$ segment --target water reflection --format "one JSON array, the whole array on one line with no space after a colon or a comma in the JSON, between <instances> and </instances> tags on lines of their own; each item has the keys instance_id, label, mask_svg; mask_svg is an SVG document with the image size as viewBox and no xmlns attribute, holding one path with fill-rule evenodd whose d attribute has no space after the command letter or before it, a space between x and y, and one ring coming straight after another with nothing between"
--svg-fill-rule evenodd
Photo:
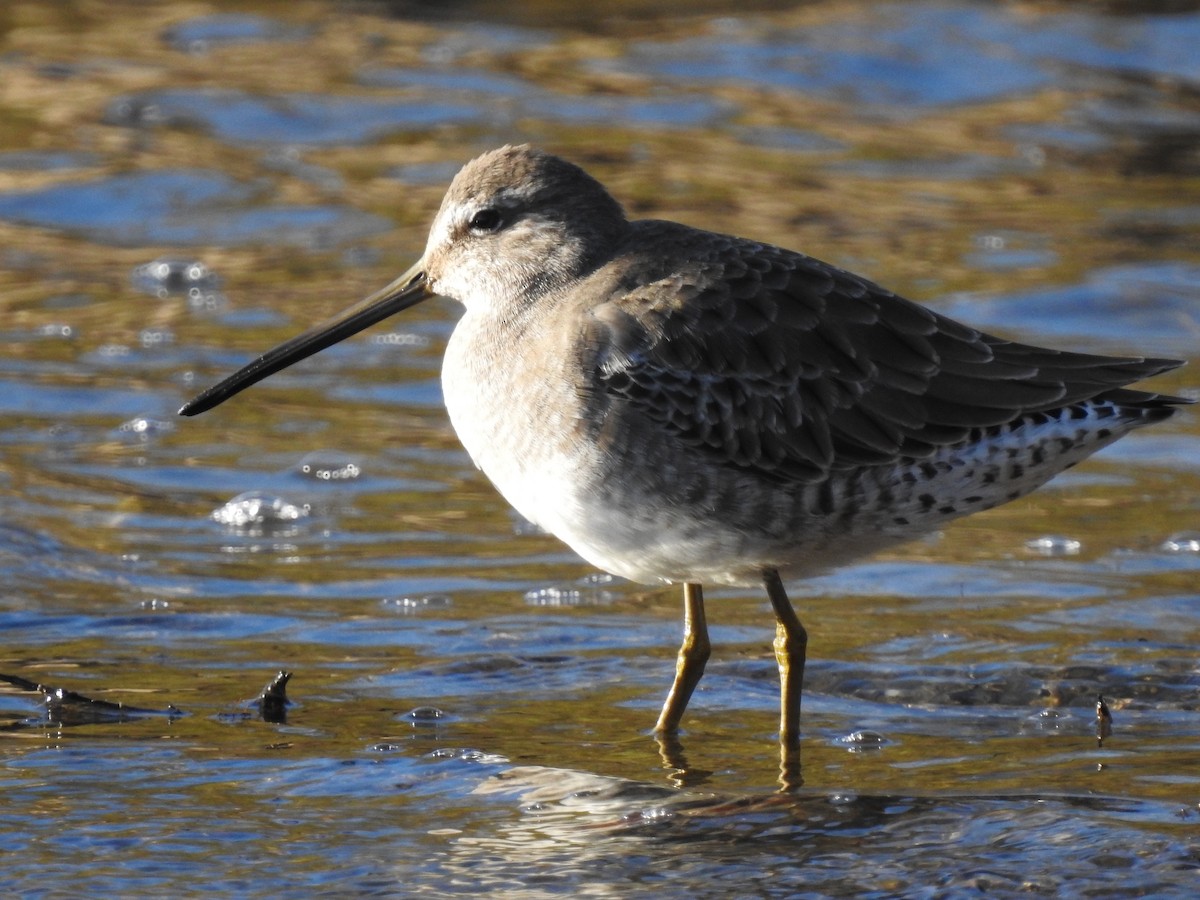
<instances>
[{"instance_id":1,"label":"water reflection","mask_svg":"<svg viewBox=\"0 0 1200 900\"><path fill-rule=\"evenodd\" d=\"M176 245L238 245L248 241L265 241L319 248L381 232L388 227L384 219L358 211L334 206L260 205L257 187L235 181L223 175L201 170L159 170L151 172L116 176L94 181L0 195L0 218L24 225L63 230L103 244L137 246L165 242Z\"/></svg>"},{"instance_id":2,"label":"water reflection","mask_svg":"<svg viewBox=\"0 0 1200 900\"><path fill-rule=\"evenodd\" d=\"M456 166L488 146L530 139L585 163L638 215L668 217L800 248L871 275L978 327L1087 350L1197 356L1196 52L1196 5L1041 8L954 3L776 4L617 4L629 19L573 4L425 4L420 22L378 6L215 4L209 16L170 3L55 6L17 0L0 19L0 344L0 671L35 686L0 690L0 786L9 823L0 835L5 890L126 896L210 890L242 896L446 893L727 896L730 883L746 894L1194 893L1195 855L1198 450L1196 416L1127 440L1034 498L883 558L794 586L812 633L802 789L781 793L769 611L757 597L713 592L713 658L679 742L662 748L648 735L678 641L677 596L593 578L553 539L523 527L470 464L446 423L436 374L454 311L432 304L397 333L378 333L311 362L219 420L178 426L173 410L199 385L384 281L415 253ZM239 531L208 516L245 491L311 510L306 518ZM170 714L48 721L39 684L86 698ZM287 722L260 717L255 694L277 672L289 672ZM1165 391L1196 394L1194 367L1162 380ZM1025 547L1042 536L1079 549L1044 556ZM1113 718L1097 747L1096 694Z\"/></svg>"}]
</instances>

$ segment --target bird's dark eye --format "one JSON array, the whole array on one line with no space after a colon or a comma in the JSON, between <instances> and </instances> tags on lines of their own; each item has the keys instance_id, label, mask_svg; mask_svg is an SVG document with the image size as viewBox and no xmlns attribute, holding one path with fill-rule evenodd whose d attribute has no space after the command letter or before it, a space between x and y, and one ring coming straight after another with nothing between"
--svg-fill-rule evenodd
<instances>
[{"instance_id":1,"label":"bird's dark eye","mask_svg":"<svg viewBox=\"0 0 1200 900\"><path fill-rule=\"evenodd\" d=\"M502 218L500 213L496 208L482 208L473 214L469 222L469 227L472 232L478 234L493 233L501 228Z\"/></svg>"}]
</instances>

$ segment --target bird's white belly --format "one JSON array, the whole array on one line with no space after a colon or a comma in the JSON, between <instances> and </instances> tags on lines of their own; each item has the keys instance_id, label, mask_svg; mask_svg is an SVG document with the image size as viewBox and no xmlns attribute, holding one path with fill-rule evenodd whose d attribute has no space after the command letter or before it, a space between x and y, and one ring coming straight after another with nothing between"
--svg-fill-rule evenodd
<instances>
[{"instance_id":1,"label":"bird's white belly","mask_svg":"<svg viewBox=\"0 0 1200 900\"><path fill-rule=\"evenodd\" d=\"M571 384L545 375L536 379L523 377L518 353L509 358L505 367L491 366L481 373L482 360L468 341L471 323L462 322L450 340L443 370L443 393L453 427L475 464L522 516L566 543L584 559L603 570L640 583L695 580L729 583L757 583L757 568L733 578L729 569L742 565L740 535L725 529L702 526L668 502L638 488L631 480L637 473L622 474L579 430L579 405L569 393Z\"/></svg>"},{"instance_id":2,"label":"bird's white belly","mask_svg":"<svg viewBox=\"0 0 1200 900\"><path fill-rule=\"evenodd\" d=\"M543 457L539 466L521 469L483 449L475 461L509 503L527 519L564 542L588 562L605 571L641 583L692 581L757 584L761 567L752 563L746 572L743 536L732 530L690 520L677 510L646 495L631 497L627 503L619 502L611 491L591 490L592 479L580 474L579 460Z\"/></svg>"}]
</instances>

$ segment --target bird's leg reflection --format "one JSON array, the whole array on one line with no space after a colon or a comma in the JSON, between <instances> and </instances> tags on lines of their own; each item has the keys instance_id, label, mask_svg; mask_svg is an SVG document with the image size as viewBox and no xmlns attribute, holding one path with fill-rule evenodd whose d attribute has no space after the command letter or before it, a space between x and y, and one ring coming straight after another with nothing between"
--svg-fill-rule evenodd
<instances>
[{"instance_id":1,"label":"bird's leg reflection","mask_svg":"<svg viewBox=\"0 0 1200 900\"><path fill-rule=\"evenodd\" d=\"M790 792L799 788L803 785L800 744L798 738L794 746L789 746L781 738L780 745L780 769L779 780L781 792Z\"/></svg>"},{"instance_id":2,"label":"bird's leg reflection","mask_svg":"<svg viewBox=\"0 0 1200 900\"><path fill-rule=\"evenodd\" d=\"M695 769L689 763L681 741L676 733L657 731L654 735L663 765L668 772L668 780L677 788L695 787L707 783L713 773L710 769Z\"/></svg>"},{"instance_id":3,"label":"bird's leg reflection","mask_svg":"<svg viewBox=\"0 0 1200 900\"><path fill-rule=\"evenodd\" d=\"M705 616L701 585L696 583L685 583L683 587L685 614L683 639L678 655L674 680L655 727L655 732L660 735L675 733L692 694L702 676L711 651Z\"/></svg>"},{"instance_id":4,"label":"bird's leg reflection","mask_svg":"<svg viewBox=\"0 0 1200 900\"><path fill-rule=\"evenodd\" d=\"M654 736L663 766L667 770L670 783L677 788L692 788L708 783L713 773L712 769L695 768L690 764L682 742L677 733L658 731ZM800 745L788 746L781 741L779 783L782 794L794 791L803 785Z\"/></svg>"}]
</instances>

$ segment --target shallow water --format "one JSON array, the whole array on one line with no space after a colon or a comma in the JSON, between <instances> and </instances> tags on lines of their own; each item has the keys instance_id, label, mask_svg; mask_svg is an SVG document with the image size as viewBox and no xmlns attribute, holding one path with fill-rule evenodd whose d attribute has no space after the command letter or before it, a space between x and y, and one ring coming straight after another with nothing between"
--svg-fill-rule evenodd
<instances>
[{"instance_id":1,"label":"shallow water","mask_svg":"<svg viewBox=\"0 0 1200 900\"><path fill-rule=\"evenodd\" d=\"M661 746L648 734L673 667L680 626L678 593L609 580L518 519L470 464L442 410L437 370L456 310L435 302L309 360L197 420L174 417L183 400L261 351L388 281L420 253L428 220L460 162L504 141L535 141L584 163L637 215L668 217L808 250L983 328L1085 350L1181 356L1194 365L1156 380L1161 390L1197 396L1200 335L1198 6L1178 3L1160 14L1113 4L610 4L602 14L567 4L462 4L412 20L382 4L258 3L60 5L15 0L0 15L0 666L0 890L26 896L240 895L745 896L1195 895L1200 877L1200 430L1194 410L1124 440L1029 499L953 525L943 534L790 588L811 633L801 788L780 793L770 609L755 591L711 591L713 657L677 744ZM285 715L254 700L280 669L292 672ZM1112 734L1097 741L1096 695L1113 711Z\"/></svg>"}]
</instances>

